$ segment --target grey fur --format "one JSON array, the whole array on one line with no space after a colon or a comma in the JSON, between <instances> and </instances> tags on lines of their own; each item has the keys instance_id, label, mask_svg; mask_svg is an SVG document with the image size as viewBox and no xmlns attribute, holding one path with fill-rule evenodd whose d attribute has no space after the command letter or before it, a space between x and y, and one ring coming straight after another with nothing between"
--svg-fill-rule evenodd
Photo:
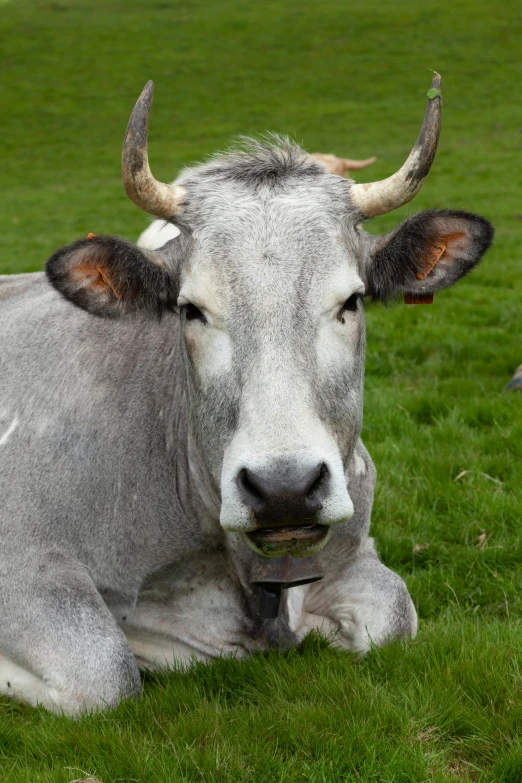
<instances>
[{"instance_id":1,"label":"grey fur","mask_svg":"<svg viewBox=\"0 0 522 783\"><path fill-rule=\"evenodd\" d=\"M295 145L259 143L184 172L178 181L187 189L187 204L179 222L182 233L154 255L125 245L125 251L153 288L155 279L170 293L144 297L130 281L122 301L88 295L74 301L79 284L68 271L85 242L59 252L50 260L49 275L63 296L40 274L5 277L0 284L0 498L0 692L72 714L111 705L139 691L138 665L159 668L174 657L207 659L219 654L245 655L270 646L285 648L299 642L313 627L334 633L341 647L357 650L416 632L416 613L403 581L379 562L368 534L376 470L360 439L365 339L362 301L347 317L346 355L322 366L316 347L320 326L316 297L338 267L367 284L374 248L382 253L382 242L355 227L360 217L350 205L350 183L311 162ZM355 511L352 519L334 527L322 555L327 577L323 582L288 591L278 620L262 621L256 616L249 572L254 554L246 545L243 531L220 525L223 457L240 431L281 438L282 453L298 442L307 453L307 436L290 414L302 407L334 446ZM188 325L171 309L173 294L196 269L203 277L212 271L212 294L226 304L226 332L233 349L230 367L206 381L196 338L184 338ZM110 266L113 241L99 240L96 247ZM153 276L147 274L147 263L156 265ZM271 412L258 422L259 410Z\"/></svg>"}]
</instances>

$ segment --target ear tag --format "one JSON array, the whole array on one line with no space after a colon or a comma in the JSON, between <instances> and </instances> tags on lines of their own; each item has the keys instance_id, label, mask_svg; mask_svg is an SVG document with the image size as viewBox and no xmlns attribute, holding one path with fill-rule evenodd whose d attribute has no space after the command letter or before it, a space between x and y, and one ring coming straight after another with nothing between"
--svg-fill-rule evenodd
<instances>
[{"instance_id":1,"label":"ear tag","mask_svg":"<svg viewBox=\"0 0 522 783\"><path fill-rule=\"evenodd\" d=\"M446 250L446 245L441 243L440 244L433 246L429 254L421 260L421 268L416 275L417 279L424 280L432 271Z\"/></svg>"},{"instance_id":2,"label":"ear tag","mask_svg":"<svg viewBox=\"0 0 522 783\"><path fill-rule=\"evenodd\" d=\"M106 274L102 268L96 265L96 270L106 285L110 288L114 295L116 299L120 299L120 294L116 288ZM89 240L96 237L97 235L89 231L87 238Z\"/></svg>"},{"instance_id":3,"label":"ear tag","mask_svg":"<svg viewBox=\"0 0 522 783\"><path fill-rule=\"evenodd\" d=\"M118 301L120 298L120 294L114 285L105 273L101 267L95 266L96 270L99 274L102 279L105 283L111 290Z\"/></svg>"},{"instance_id":4,"label":"ear tag","mask_svg":"<svg viewBox=\"0 0 522 783\"><path fill-rule=\"evenodd\" d=\"M426 279L432 271L446 250L446 245L441 243L432 247L428 255L421 259L421 268L416 274L417 279L422 280ZM434 299L433 293L427 294L404 293L404 303L409 305L428 304L432 304Z\"/></svg>"},{"instance_id":5,"label":"ear tag","mask_svg":"<svg viewBox=\"0 0 522 783\"><path fill-rule=\"evenodd\" d=\"M409 305L432 304L434 299L433 293L426 294L422 294L404 293L404 303Z\"/></svg>"}]
</instances>

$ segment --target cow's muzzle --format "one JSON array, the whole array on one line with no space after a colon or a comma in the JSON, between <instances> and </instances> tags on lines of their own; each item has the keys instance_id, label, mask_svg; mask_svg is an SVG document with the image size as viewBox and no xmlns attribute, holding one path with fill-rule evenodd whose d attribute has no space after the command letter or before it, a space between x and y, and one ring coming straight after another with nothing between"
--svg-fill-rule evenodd
<instances>
[{"instance_id":1,"label":"cow's muzzle","mask_svg":"<svg viewBox=\"0 0 522 783\"><path fill-rule=\"evenodd\" d=\"M327 526L317 523L317 519L329 490L330 479L328 467L324 462L313 465L304 466L288 460L280 460L256 471L244 467L237 476L237 486L244 505L250 509L256 529L248 533L249 544L258 552L266 557L280 557L284 555L307 557L321 549L327 539L329 530Z\"/></svg>"},{"instance_id":2,"label":"cow's muzzle","mask_svg":"<svg viewBox=\"0 0 522 783\"><path fill-rule=\"evenodd\" d=\"M252 453L239 442L225 454L221 477L221 498L220 523L226 531L244 533L250 546L259 553L266 553L276 557L299 552L299 557L306 557L318 550L326 542L328 534L325 529L350 519L354 511L347 487L343 464L335 448L313 447L307 450L280 453L276 455L270 452Z\"/></svg>"},{"instance_id":3,"label":"cow's muzzle","mask_svg":"<svg viewBox=\"0 0 522 783\"><path fill-rule=\"evenodd\" d=\"M304 525L312 523L322 508L324 500L329 490L329 471L327 465L323 462L310 467L296 465L289 461L277 461L264 470L259 469L255 471L245 467L237 475L237 484L242 501L253 513L259 527L284 527L288 525Z\"/></svg>"}]
</instances>

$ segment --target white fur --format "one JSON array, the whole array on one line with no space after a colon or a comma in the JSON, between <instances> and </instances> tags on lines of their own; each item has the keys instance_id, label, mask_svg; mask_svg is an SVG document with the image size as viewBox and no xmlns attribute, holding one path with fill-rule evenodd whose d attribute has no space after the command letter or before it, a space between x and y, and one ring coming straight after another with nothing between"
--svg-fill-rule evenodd
<instances>
[{"instance_id":1,"label":"white fur","mask_svg":"<svg viewBox=\"0 0 522 783\"><path fill-rule=\"evenodd\" d=\"M19 419L16 414L11 423L7 429L4 433L0 438L0 447L6 444L19 425Z\"/></svg>"},{"instance_id":2,"label":"white fur","mask_svg":"<svg viewBox=\"0 0 522 783\"><path fill-rule=\"evenodd\" d=\"M356 452L354 454L354 469L355 475L360 476L365 475L367 471L366 463L362 457Z\"/></svg>"},{"instance_id":3,"label":"white fur","mask_svg":"<svg viewBox=\"0 0 522 783\"><path fill-rule=\"evenodd\" d=\"M34 706L42 705L47 709L58 714L65 713L71 715L77 714L80 709L85 708L82 698L74 695L65 688L61 689L53 686L37 675L11 660L6 656L0 653L0 694L13 697L24 703ZM98 707L103 709L105 705L99 702Z\"/></svg>"},{"instance_id":4,"label":"white fur","mask_svg":"<svg viewBox=\"0 0 522 783\"><path fill-rule=\"evenodd\" d=\"M231 340L227 333L221 330L214 329L206 331L203 339L198 347L201 360L198 363L198 370L204 387L208 387L217 376L229 372L232 366L233 349ZM197 329L197 323L193 326Z\"/></svg>"},{"instance_id":5,"label":"white fur","mask_svg":"<svg viewBox=\"0 0 522 783\"><path fill-rule=\"evenodd\" d=\"M40 704L51 710L56 709L56 704L52 693L52 689L47 686L44 681L35 675L12 661L8 658L0 654L0 694L15 697L21 701L36 706Z\"/></svg>"},{"instance_id":6,"label":"white fur","mask_svg":"<svg viewBox=\"0 0 522 783\"><path fill-rule=\"evenodd\" d=\"M346 361L354 357L354 346L357 340L357 335L355 330L360 328L357 319L347 312L342 323L338 318L339 312L345 302L354 294L364 294L364 284L356 270L344 262L336 268L324 285L324 294L321 301L322 311L319 323L316 347L319 367L324 371L336 368L339 364L339 356L343 355Z\"/></svg>"},{"instance_id":7,"label":"white fur","mask_svg":"<svg viewBox=\"0 0 522 783\"><path fill-rule=\"evenodd\" d=\"M247 653L243 645L243 625L244 619L241 595L239 589L226 573L226 559L222 551L210 555L204 552L199 559L172 568L170 573L161 577L155 584L142 594L135 608L124 612L124 618L113 610L115 616L124 631L141 668L146 669L159 669L175 665L188 665L194 660L207 660L224 654L243 658Z\"/></svg>"},{"instance_id":8,"label":"white fur","mask_svg":"<svg viewBox=\"0 0 522 783\"><path fill-rule=\"evenodd\" d=\"M176 226L161 220L154 220L145 231L142 232L137 242L138 246L146 249L155 250L160 248L172 239L179 235L180 231Z\"/></svg>"},{"instance_id":9,"label":"white fur","mask_svg":"<svg viewBox=\"0 0 522 783\"><path fill-rule=\"evenodd\" d=\"M379 562L375 554L373 539L368 539L360 551L360 558L347 569L343 579L332 582L327 579L308 586L304 610L317 618L313 621L323 625L309 625L311 618L304 618L308 627L327 632L330 622L330 631L335 630L335 644L342 649L363 653L368 651L373 644L379 646L390 640L390 628L394 626L392 620L395 607L390 603L391 587L397 588L401 582L399 577ZM405 594L404 618L409 620L409 636L414 637L417 631L417 618L416 611L409 595Z\"/></svg>"}]
</instances>

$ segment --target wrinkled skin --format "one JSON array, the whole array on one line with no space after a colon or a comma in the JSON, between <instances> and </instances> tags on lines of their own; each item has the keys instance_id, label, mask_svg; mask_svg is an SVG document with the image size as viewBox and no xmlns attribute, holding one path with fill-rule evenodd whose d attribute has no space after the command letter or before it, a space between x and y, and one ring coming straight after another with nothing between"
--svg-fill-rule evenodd
<instances>
[{"instance_id":1,"label":"wrinkled skin","mask_svg":"<svg viewBox=\"0 0 522 783\"><path fill-rule=\"evenodd\" d=\"M362 217L350 203L350 183L330 174L295 148L259 147L187 171L179 178L189 197L177 224L181 232L158 251L145 250L110 236L80 241L54 254L44 275L4 277L0 285L1 372L0 443L2 506L0 510L0 693L71 714L112 705L140 690L138 666L150 668L222 654L245 655L270 647L289 648L314 628L333 635L338 645L356 651L416 632L416 613L403 581L380 562L368 533L376 470L360 439L365 341L363 295L386 299L407 291L425 294L450 285L476 263L491 241L492 230L485 219L462 212L432 212L410 218L387 237L372 237L359 227ZM256 613L256 589L250 583L251 566L260 556L250 535L273 519L299 526L305 522L326 531L320 547L325 580L284 592L278 619L265 621ZM430 274L422 278L426 255L443 241L446 250ZM298 479L321 466L321 480L296 491ZM262 483L264 496L243 479L245 474Z\"/></svg>"}]
</instances>

